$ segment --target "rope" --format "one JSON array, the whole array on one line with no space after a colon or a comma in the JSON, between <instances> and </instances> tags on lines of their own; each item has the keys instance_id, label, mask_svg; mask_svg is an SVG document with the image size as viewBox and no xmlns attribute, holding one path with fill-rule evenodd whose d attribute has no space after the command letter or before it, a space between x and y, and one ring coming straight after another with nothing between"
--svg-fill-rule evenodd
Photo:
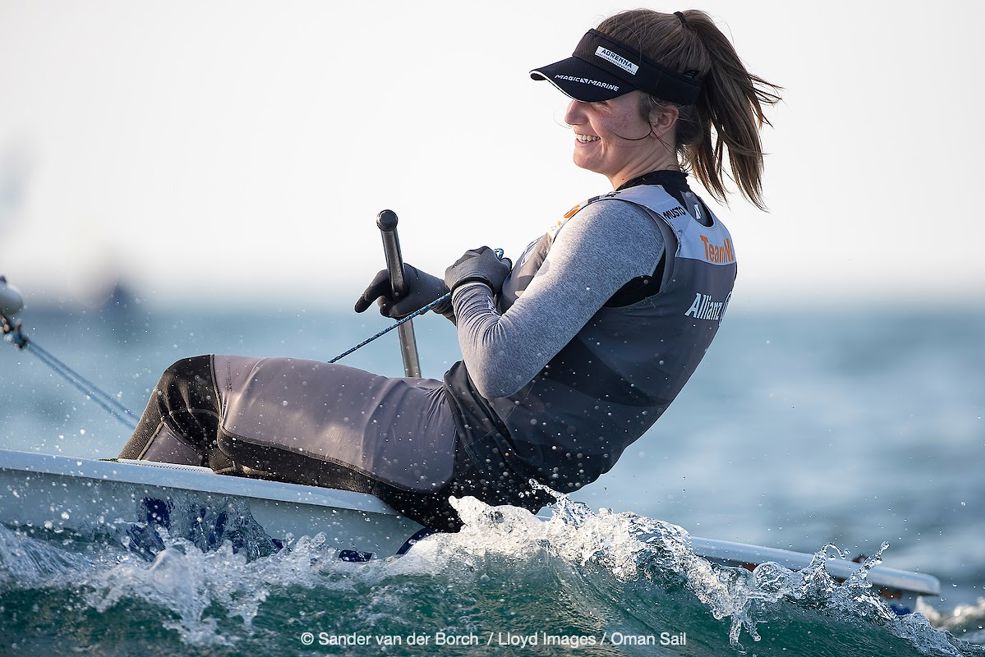
<instances>
[{"instance_id":1,"label":"rope","mask_svg":"<svg viewBox=\"0 0 985 657\"><path fill-rule=\"evenodd\" d=\"M382 330L332 359L327 363L334 363L348 355L359 349L414 318L423 314L450 298L451 293L449 292L409 315L399 320L392 325Z\"/></svg>"},{"instance_id":2,"label":"rope","mask_svg":"<svg viewBox=\"0 0 985 657\"><path fill-rule=\"evenodd\" d=\"M328 363L334 363L359 349L414 318L423 314L451 298L451 292L448 292L425 306L402 318L390 326L382 330L351 348L328 361ZM504 253L504 249L498 248L493 250L498 259L502 260Z\"/></svg>"},{"instance_id":3,"label":"rope","mask_svg":"<svg viewBox=\"0 0 985 657\"><path fill-rule=\"evenodd\" d=\"M8 336L7 339L19 349L28 351L83 394L93 401L132 431L136 428L139 418L118 400L102 390L94 383L90 381L23 334L21 323L13 324L3 315L2 320L3 333Z\"/></svg>"},{"instance_id":4,"label":"rope","mask_svg":"<svg viewBox=\"0 0 985 657\"><path fill-rule=\"evenodd\" d=\"M139 418L125 406L115 398L102 390L94 383L90 381L61 361L48 351L39 346L36 342L30 341L26 346L27 350L33 354L81 392L104 409L125 426L132 431L136 428Z\"/></svg>"}]
</instances>

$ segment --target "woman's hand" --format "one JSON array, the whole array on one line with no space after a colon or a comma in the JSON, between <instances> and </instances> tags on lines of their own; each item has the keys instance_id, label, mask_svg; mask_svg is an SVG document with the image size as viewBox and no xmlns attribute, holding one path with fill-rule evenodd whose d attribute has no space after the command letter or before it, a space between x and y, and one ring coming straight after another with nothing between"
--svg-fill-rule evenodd
<instances>
[{"instance_id":1,"label":"woman's hand","mask_svg":"<svg viewBox=\"0 0 985 657\"><path fill-rule=\"evenodd\" d=\"M389 270L381 270L356 302L354 308L355 312L360 313L364 311L377 299L381 314L396 320L412 313L448 293L448 289L442 280L405 263L403 267L406 290L405 294L398 298L394 298ZM443 315L449 310L438 305L434 310Z\"/></svg>"},{"instance_id":2,"label":"woman's hand","mask_svg":"<svg viewBox=\"0 0 985 657\"><path fill-rule=\"evenodd\" d=\"M469 250L445 271L445 284L452 292L457 287L467 282L477 281L485 284L490 287L494 294L499 294L505 279L509 274L512 268L512 262L506 258L500 260L492 249L486 246Z\"/></svg>"}]
</instances>

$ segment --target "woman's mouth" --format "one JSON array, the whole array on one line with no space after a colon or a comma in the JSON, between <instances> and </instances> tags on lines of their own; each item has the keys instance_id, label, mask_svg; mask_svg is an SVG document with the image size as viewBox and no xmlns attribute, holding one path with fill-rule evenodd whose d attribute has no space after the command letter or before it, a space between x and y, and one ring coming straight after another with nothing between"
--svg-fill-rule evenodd
<instances>
[{"instance_id":1,"label":"woman's mouth","mask_svg":"<svg viewBox=\"0 0 985 657\"><path fill-rule=\"evenodd\" d=\"M600 140L600 137L590 135L576 134L576 140L580 143L588 143L598 141Z\"/></svg>"}]
</instances>

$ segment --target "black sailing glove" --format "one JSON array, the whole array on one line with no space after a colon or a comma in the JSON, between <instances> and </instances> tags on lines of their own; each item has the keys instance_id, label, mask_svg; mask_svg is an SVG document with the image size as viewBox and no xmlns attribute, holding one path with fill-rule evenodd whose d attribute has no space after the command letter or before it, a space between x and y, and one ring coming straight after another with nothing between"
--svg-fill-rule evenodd
<instances>
[{"instance_id":1,"label":"black sailing glove","mask_svg":"<svg viewBox=\"0 0 985 657\"><path fill-rule=\"evenodd\" d=\"M452 291L459 286L467 282L477 281L485 284L490 287L494 295L498 295L506 278L512 269L512 262L506 258L500 260L491 248L484 246L477 249L469 250L445 271L445 285Z\"/></svg>"},{"instance_id":2,"label":"black sailing glove","mask_svg":"<svg viewBox=\"0 0 985 657\"><path fill-rule=\"evenodd\" d=\"M449 292L442 280L405 263L403 267L406 291L404 295L394 299L390 276L388 270L381 270L356 302L354 308L355 312L360 313L364 311L378 298L381 315L395 319L399 319L414 312ZM438 305L433 310L453 321L454 316L450 301Z\"/></svg>"}]
</instances>

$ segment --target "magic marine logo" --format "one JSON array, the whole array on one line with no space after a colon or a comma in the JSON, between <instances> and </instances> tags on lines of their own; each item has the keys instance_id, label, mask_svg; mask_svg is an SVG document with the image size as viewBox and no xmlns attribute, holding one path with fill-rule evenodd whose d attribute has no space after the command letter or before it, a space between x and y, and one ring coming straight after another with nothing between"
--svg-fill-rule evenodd
<instances>
[{"instance_id":1,"label":"magic marine logo","mask_svg":"<svg viewBox=\"0 0 985 657\"><path fill-rule=\"evenodd\" d=\"M698 292L689 308L685 313L685 316L692 317L696 319L720 321L724 314L731 297L731 293L722 301L716 301L709 295Z\"/></svg>"},{"instance_id":2,"label":"magic marine logo","mask_svg":"<svg viewBox=\"0 0 985 657\"><path fill-rule=\"evenodd\" d=\"M557 79L595 86L617 92L619 91L619 86L592 79L561 74L557 74L553 77Z\"/></svg>"}]
</instances>

